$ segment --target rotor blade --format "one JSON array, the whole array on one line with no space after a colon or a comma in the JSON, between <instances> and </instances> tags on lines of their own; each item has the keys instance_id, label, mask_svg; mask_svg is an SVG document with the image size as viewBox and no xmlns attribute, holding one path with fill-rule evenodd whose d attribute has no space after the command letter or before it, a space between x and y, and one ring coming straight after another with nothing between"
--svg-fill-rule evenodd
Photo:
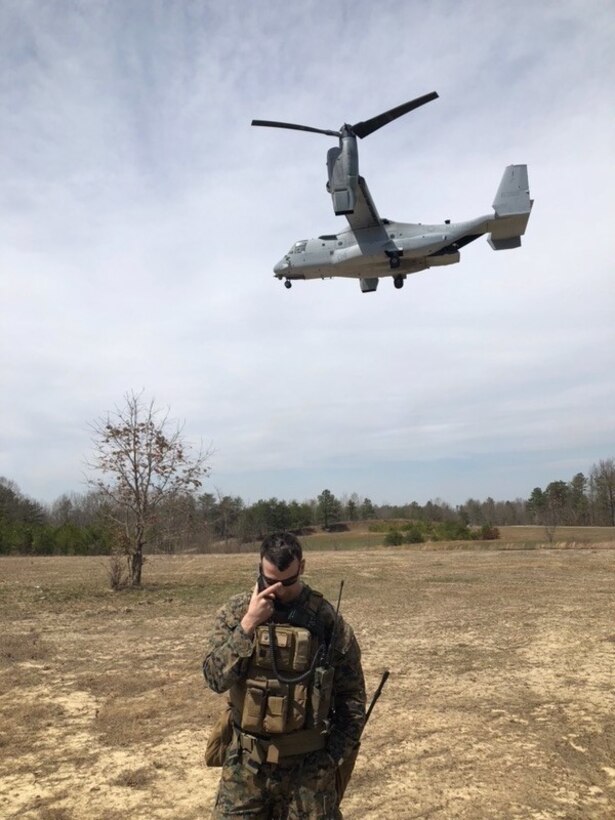
<instances>
[{"instance_id":1,"label":"rotor blade","mask_svg":"<svg viewBox=\"0 0 615 820\"><path fill-rule=\"evenodd\" d=\"M273 121L257 120L253 120L251 124L253 126L258 126L273 127L317 133L336 137L340 137L341 135L339 131L327 130L296 124L286 123Z\"/></svg>"},{"instance_id":2,"label":"rotor blade","mask_svg":"<svg viewBox=\"0 0 615 820\"><path fill-rule=\"evenodd\" d=\"M435 91L428 94L424 95L365 121L363 121L351 126L353 133L361 139L369 135L385 125L421 106L435 99L439 96Z\"/></svg>"}]
</instances>

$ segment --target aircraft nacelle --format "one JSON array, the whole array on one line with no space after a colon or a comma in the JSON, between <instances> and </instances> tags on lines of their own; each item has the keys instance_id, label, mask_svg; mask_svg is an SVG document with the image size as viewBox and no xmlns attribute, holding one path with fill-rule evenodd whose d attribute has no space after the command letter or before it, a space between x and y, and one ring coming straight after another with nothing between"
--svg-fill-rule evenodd
<instances>
[{"instance_id":1,"label":"aircraft nacelle","mask_svg":"<svg viewBox=\"0 0 615 820\"><path fill-rule=\"evenodd\" d=\"M333 203L333 208L336 215L345 215L354 213L357 195L358 173L358 153L356 145L356 141L353 137L341 135L339 146L329 149L327 153L327 164L328 176L327 189L331 195Z\"/></svg>"}]
</instances>

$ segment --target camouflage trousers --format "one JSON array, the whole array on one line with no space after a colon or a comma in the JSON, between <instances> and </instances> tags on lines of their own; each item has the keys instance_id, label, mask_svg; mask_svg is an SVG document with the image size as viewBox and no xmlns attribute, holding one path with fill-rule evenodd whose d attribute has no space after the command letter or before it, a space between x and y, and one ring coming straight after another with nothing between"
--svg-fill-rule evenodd
<instances>
[{"instance_id":1,"label":"camouflage trousers","mask_svg":"<svg viewBox=\"0 0 615 820\"><path fill-rule=\"evenodd\" d=\"M213 820L224 818L251 818L255 820L342 820L342 815L338 808L335 778L335 765L327 753L323 750L306 755L298 762L290 765L282 760L280 764L262 763L255 773L244 764L241 751L235 748L229 750L223 768L214 810L212 816Z\"/></svg>"}]
</instances>

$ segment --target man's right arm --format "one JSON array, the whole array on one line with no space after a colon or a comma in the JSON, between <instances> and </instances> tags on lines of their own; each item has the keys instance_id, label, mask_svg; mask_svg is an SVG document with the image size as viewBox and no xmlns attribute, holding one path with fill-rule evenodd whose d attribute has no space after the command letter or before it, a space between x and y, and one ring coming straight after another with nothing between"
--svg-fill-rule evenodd
<instances>
[{"instance_id":1,"label":"man's right arm","mask_svg":"<svg viewBox=\"0 0 615 820\"><path fill-rule=\"evenodd\" d=\"M203 666L203 672L210 688L219 693L226 691L241 679L245 673L248 661L254 648L254 634L256 626L266 621L272 615L274 608L275 594L281 584L273 584L261 591L256 583L251 595L237 595L224 607L217 614L213 632L208 643L208 649Z\"/></svg>"},{"instance_id":2,"label":"man's right arm","mask_svg":"<svg viewBox=\"0 0 615 820\"><path fill-rule=\"evenodd\" d=\"M213 630L208 641L206 654L203 666L203 673L210 688L217 693L225 692L241 679L245 672L246 663L253 651L254 639L241 625L241 621L247 610L249 599L244 594L234 598L217 613Z\"/></svg>"}]
</instances>

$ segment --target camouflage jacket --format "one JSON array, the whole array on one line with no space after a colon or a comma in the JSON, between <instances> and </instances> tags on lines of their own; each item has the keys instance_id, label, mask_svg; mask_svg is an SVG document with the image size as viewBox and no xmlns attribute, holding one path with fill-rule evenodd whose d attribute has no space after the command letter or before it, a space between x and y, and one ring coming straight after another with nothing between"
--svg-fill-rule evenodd
<instances>
[{"instance_id":1,"label":"camouflage jacket","mask_svg":"<svg viewBox=\"0 0 615 820\"><path fill-rule=\"evenodd\" d=\"M366 696L360 649L352 629L339 614L331 660L334 669L333 688L333 712L331 716L331 729L326 748L335 760L348 757L358 745L364 725ZM247 635L240 624L249 604L251 593L242 593L233 597L217 613L213 631L208 641L203 670L205 678L210 688L217 693L226 692L246 675L249 661L254 648L254 639ZM327 635L331 635L335 618L335 610L329 602L324 600L319 615ZM309 597L311 590L306 584L295 604L300 606Z\"/></svg>"}]
</instances>

